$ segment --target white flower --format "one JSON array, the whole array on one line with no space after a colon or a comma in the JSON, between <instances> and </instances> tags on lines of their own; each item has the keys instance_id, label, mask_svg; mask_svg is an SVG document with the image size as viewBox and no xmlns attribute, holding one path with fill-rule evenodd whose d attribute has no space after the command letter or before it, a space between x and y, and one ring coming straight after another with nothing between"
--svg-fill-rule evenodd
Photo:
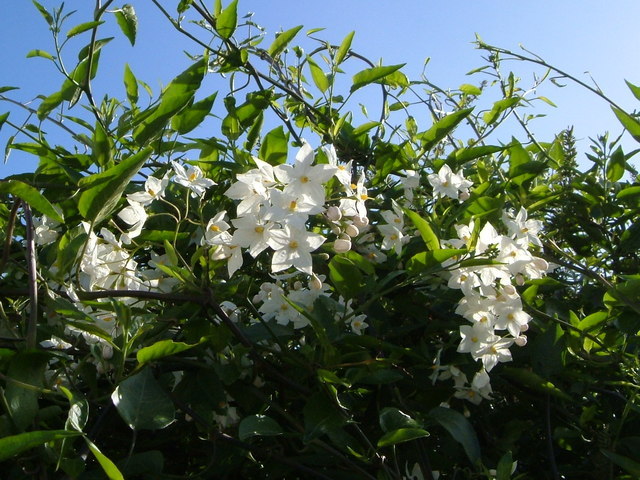
<instances>
[{"instance_id":1,"label":"white flower","mask_svg":"<svg viewBox=\"0 0 640 480\"><path fill-rule=\"evenodd\" d=\"M335 149L333 145L329 145L324 147L323 148L328 160L329 164L335 168L335 177L339 180L341 184L348 187L351 183L351 177L352 163L351 159L347 164L342 163L338 163L337 155Z\"/></svg>"},{"instance_id":2,"label":"white flower","mask_svg":"<svg viewBox=\"0 0 640 480\"><path fill-rule=\"evenodd\" d=\"M232 242L244 248L249 248L249 252L251 256L256 257L268 247L268 241L271 231L275 225L273 222L268 222L257 215L253 214L248 214L246 216L231 220L236 229L233 235Z\"/></svg>"},{"instance_id":3,"label":"white flower","mask_svg":"<svg viewBox=\"0 0 640 480\"><path fill-rule=\"evenodd\" d=\"M319 234L307 232L307 231L290 225L286 225L281 229L272 229L268 243L271 248L275 250L272 260L272 272L276 272L284 270L292 266L298 270L312 275L312 259L310 253L320 247L325 242L326 238Z\"/></svg>"},{"instance_id":4,"label":"white flower","mask_svg":"<svg viewBox=\"0 0 640 480\"><path fill-rule=\"evenodd\" d=\"M131 226L129 231L122 235L122 243L129 244L133 238L139 236L148 217L143 205L129 198L128 199L129 206L125 208L118 213L118 217Z\"/></svg>"},{"instance_id":5,"label":"white flower","mask_svg":"<svg viewBox=\"0 0 640 480\"><path fill-rule=\"evenodd\" d=\"M427 178L433 189L434 196L438 197L445 196L455 199L459 199L460 193L468 193L468 189L473 185L473 183L465 179L461 170L456 174L454 174L449 166L445 164L441 168L437 174L429 174Z\"/></svg>"},{"instance_id":6,"label":"white flower","mask_svg":"<svg viewBox=\"0 0 640 480\"><path fill-rule=\"evenodd\" d=\"M524 207L521 207L516 216L514 217L512 212L504 211L502 219L509 231L509 235L516 239L524 241L525 246L531 243L542 248L542 243L538 237L538 233L542 230L543 223L538 220L527 219L527 212Z\"/></svg>"},{"instance_id":7,"label":"white flower","mask_svg":"<svg viewBox=\"0 0 640 480\"><path fill-rule=\"evenodd\" d=\"M382 225L378 225L378 229L383 236L382 245L382 250L389 250L393 249L397 255L401 254L403 244L406 237L403 235L402 231L393 224L384 224Z\"/></svg>"},{"instance_id":8,"label":"white flower","mask_svg":"<svg viewBox=\"0 0 640 480\"><path fill-rule=\"evenodd\" d=\"M127 195L127 199L138 203L144 206L148 205L154 200L162 198L164 194L169 181L168 177L166 176L161 179L151 176L145 181L145 187L144 191L134 193Z\"/></svg>"},{"instance_id":9,"label":"white flower","mask_svg":"<svg viewBox=\"0 0 640 480\"><path fill-rule=\"evenodd\" d=\"M227 231L231 226L225 221L226 211L221 211L212 218L207 224L204 236L204 241L210 245L226 245L230 243L232 238L230 233Z\"/></svg>"},{"instance_id":10,"label":"white flower","mask_svg":"<svg viewBox=\"0 0 640 480\"><path fill-rule=\"evenodd\" d=\"M35 242L38 245L46 245L55 241L58 237L58 233L55 229L59 224L59 223L43 215L41 218L33 218Z\"/></svg>"},{"instance_id":11,"label":"white flower","mask_svg":"<svg viewBox=\"0 0 640 480\"><path fill-rule=\"evenodd\" d=\"M363 332L369 325L365 322L366 318L365 314L355 316L351 321L350 324L352 332L358 335L362 335Z\"/></svg>"},{"instance_id":12,"label":"white flower","mask_svg":"<svg viewBox=\"0 0 640 480\"><path fill-rule=\"evenodd\" d=\"M217 184L212 180L204 177L200 168L196 166L191 166L186 169L181 165L174 161L172 163L175 174L171 180L190 189L191 191L191 196L195 198L200 197L205 193L206 189Z\"/></svg>"}]
</instances>

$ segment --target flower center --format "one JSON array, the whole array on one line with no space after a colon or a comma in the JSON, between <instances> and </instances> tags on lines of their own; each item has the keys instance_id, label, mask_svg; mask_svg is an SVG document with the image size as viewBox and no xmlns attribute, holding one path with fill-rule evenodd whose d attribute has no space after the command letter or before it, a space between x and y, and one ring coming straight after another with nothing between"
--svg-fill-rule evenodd
<instances>
[{"instance_id":1,"label":"flower center","mask_svg":"<svg viewBox=\"0 0 640 480\"><path fill-rule=\"evenodd\" d=\"M293 249L296 249L299 245L297 241L293 240L289 242L289 247Z\"/></svg>"},{"instance_id":2,"label":"flower center","mask_svg":"<svg viewBox=\"0 0 640 480\"><path fill-rule=\"evenodd\" d=\"M197 173L194 172L189 175L188 180L191 182L195 181L197 178Z\"/></svg>"},{"instance_id":3,"label":"flower center","mask_svg":"<svg viewBox=\"0 0 640 480\"><path fill-rule=\"evenodd\" d=\"M210 230L214 232L220 232L220 227L214 224L210 226Z\"/></svg>"},{"instance_id":4,"label":"flower center","mask_svg":"<svg viewBox=\"0 0 640 480\"><path fill-rule=\"evenodd\" d=\"M301 183L308 183L310 181L309 177L305 176L302 176L300 179Z\"/></svg>"},{"instance_id":5,"label":"flower center","mask_svg":"<svg viewBox=\"0 0 640 480\"><path fill-rule=\"evenodd\" d=\"M263 233L264 231L264 227L262 226L257 226L254 228L255 232L259 233Z\"/></svg>"}]
</instances>

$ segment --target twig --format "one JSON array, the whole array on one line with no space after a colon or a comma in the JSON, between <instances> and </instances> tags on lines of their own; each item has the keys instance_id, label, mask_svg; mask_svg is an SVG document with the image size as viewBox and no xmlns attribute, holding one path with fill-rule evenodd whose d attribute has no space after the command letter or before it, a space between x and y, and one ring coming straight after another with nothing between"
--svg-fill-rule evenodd
<instances>
[{"instance_id":1,"label":"twig","mask_svg":"<svg viewBox=\"0 0 640 480\"><path fill-rule=\"evenodd\" d=\"M37 335L38 311L38 297L36 255L34 232L33 220L30 207L26 202L22 202L25 214L26 226L26 238L27 250L28 272L29 295L30 301L30 312L27 326L26 345L27 349L33 349L36 347Z\"/></svg>"}]
</instances>

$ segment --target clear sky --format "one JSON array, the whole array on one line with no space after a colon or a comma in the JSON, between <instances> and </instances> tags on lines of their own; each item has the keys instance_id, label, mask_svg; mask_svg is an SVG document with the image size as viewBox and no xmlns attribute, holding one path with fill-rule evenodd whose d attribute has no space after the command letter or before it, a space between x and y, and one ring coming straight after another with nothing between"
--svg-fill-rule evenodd
<instances>
[{"instance_id":1,"label":"clear sky","mask_svg":"<svg viewBox=\"0 0 640 480\"><path fill-rule=\"evenodd\" d=\"M614 0L607 2L592 0L540 0L533 2L513 0L322 0L239 0L239 13L254 12L253 20L267 29L270 40L276 31L304 24L306 29L326 27L319 35L336 44L352 30L356 31L352 48L374 60L382 58L385 64L406 63L405 74L416 78L422 71L425 58L431 58L425 72L429 79L444 88L455 88L464 83L477 83L481 80L467 77L467 72L483 64L482 55L472 44L477 32L487 43L517 51L520 43L554 65L588 82L592 76L604 92L629 111L639 106L624 84L624 79L640 85L640 0ZM122 96L123 62L128 62L137 77L151 85L155 92L189 64L183 50L198 52L158 14L150 0L129 0L139 16L138 41L133 49L117 30L111 17L105 26L102 35L116 37L104 50L96 89ZM21 101L33 100L37 94L49 94L58 90L61 80L50 63L40 58L25 59L31 49L53 50L47 26L29 0L4 0L0 6L0 86L9 85L22 87L11 96ZM559 105L557 109L540 108L548 117L537 121L535 130L543 140L549 140L565 126L574 125L582 152L588 148L588 137L610 130L617 133L621 130L608 107L603 101L573 85L560 89L552 86L539 91ZM13 173L33 169L37 161L20 152L13 152L7 164L0 164L0 178ZM91 0L66 0L66 11L77 10L66 29L88 20L94 4ZM533 74L542 70L532 65L514 65L527 86ZM0 154L10 132L6 124L0 135ZM75 38L75 49L89 41L87 33ZM173 13L177 0L163 0L163 5ZM59 0L40 0L49 9L59 5ZM626 140L626 151L636 147L632 140ZM9 109L8 104L0 103L0 114Z\"/></svg>"}]
</instances>

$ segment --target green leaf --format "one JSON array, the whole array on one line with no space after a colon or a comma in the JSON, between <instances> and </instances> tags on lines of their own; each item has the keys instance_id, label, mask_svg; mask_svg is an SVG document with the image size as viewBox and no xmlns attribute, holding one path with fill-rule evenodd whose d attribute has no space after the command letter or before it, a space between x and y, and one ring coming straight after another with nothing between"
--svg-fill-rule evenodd
<instances>
[{"instance_id":1,"label":"green leaf","mask_svg":"<svg viewBox=\"0 0 640 480\"><path fill-rule=\"evenodd\" d=\"M89 415L89 405L86 399L81 395L72 392L61 384L58 389L63 392L69 401L70 405L67 422L67 429L69 425L74 429L80 432L85 428Z\"/></svg>"},{"instance_id":2,"label":"green leaf","mask_svg":"<svg viewBox=\"0 0 640 480\"><path fill-rule=\"evenodd\" d=\"M341 64L344 60L349 52L355 32L356 31L352 31L344 38L342 42L335 55L334 60L335 65Z\"/></svg>"},{"instance_id":3,"label":"green leaf","mask_svg":"<svg viewBox=\"0 0 640 480\"><path fill-rule=\"evenodd\" d=\"M451 258L467 253L467 250L461 249L436 249L416 254L411 258L407 264L407 269L412 272L419 273L429 269L440 265L445 261Z\"/></svg>"},{"instance_id":4,"label":"green leaf","mask_svg":"<svg viewBox=\"0 0 640 480\"><path fill-rule=\"evenodd\" d=\"M34 50L29 51L26 56L26 58L40 57L46 59L53 60L56 58L47 52L43 50L38 49L34 49Z\"/></svg>"},{"instance_id":5,"label":"green leaf","mask_svg":"<svg viewBox=\"0 0 640 480\"><path fill-rule=\"evenodd\" d=\"M193 0L180 0L180 3L178 4L177 11L180 14L184 13L191 5L193 2Z\"/></svg>"},{"instance_id":6,"label":"green leaf","mask_svg":"<svg viewBox=\"0 0 640 480\"><path fill-rule=\"evenodd\" d=\"M33 208L49 218L63 224L64 220L60 213L57 212L49 201L35 188L25 183L18 180L0 180L0 193L11 194L23 200Z\"/></svg>"},{"instance_id":7,"label":"green leaf","mask_svg":"<svg viewBox=\"0 0 640 480\"><path fill-rule=\"evenodd\" d=\"M360 270L353 265L352 262L340 255L335 255L329 263L329 273L331 281L340 294L347 298L355 298L364 286L363 280L363 276Z\"/></svg>"},{"instance_id":8,"label":"green leaf","mask_svg":"<svg viewBox=\"0 0 640 480\"><path fill-rule=\"evenodd\" d=\"M621 147L619 146L610 156L607 163L606 172L606 178L612 182L616 182L621 179L624 174L626 166L626 161L624 153Z\"/></svg>"},{"instance_id":9,"label":"green leaf","mask_svg":"<svg viewBox=\"0 0 640 480\"><path fill-rule=\"evenodd\" d=\"M262 141L259 153L259 157L266 162L274 166L282 164L286 162L288 154L288 132L285 132L282 126L279 126L267 133Z\"/></svg>"},{"instance_id":10,"label":"green leaf","mask_svg":"<svg viewBox=\"0 0 640 480\"><path fill-rule=\"evenodd\" d=\"M171 81L162 94L160 104L149 111L140 113L143 119L139 126L134 129L133 135L135 140L140 144L144 144L153 138L162 134L163 130L171 118L189 104L201 84L207 69L207 58L203 57Z\"/></svg>"},{"instance_id":11,"label":"green leaf","mask_svg":"<svg viewBox=\"0 0 640 480\"><path fill-rule=\"evenodd\" d=\"M281 435L283 431L279 424L273 419L265 415L251 415L242 419L238 428L238 436L241 441L244 441L248 438L255 436L274 436Z\"/></svg>"},{"instance_id":12,"label":"green leaf","mask_svg":"<svg viewBox=\"0 0 640 480\"><path fill-rule=\"evenodd\" d=\"M139 430L143 429L154 430L165 428L175 420L175 409L170 397L159 385L152 374L151 369L147 367L140 372L122 381L111 395L112 402L125 422L134 430Z\"/></svg>"},{"instance_id":13,"label":"green leaf","mask_svg":"<svg viewBox=\"0 0 640 480\"><path fill-rule=\"evenodd\" d=\"M350 89L351 93L369 84L380 81L389 75L405 66L404 64L374 67L363 70L355 74L352 79L352 85Z\"/></svg>"},{"instance_id":14,"label":"green leaf","mask_svg":"<svg viewBox=\"0 0 640 480\"><path fill-rule=\"evenodd\" d=\"M19 89L19 87L7 86L4 86L0 87L0 94L3 93L10 91Z\"/></svg>"},{"instance_id":15,"label":"green leaf","mask_svg":"<svg viewBox=\"0 0 640 480\"><path fill-rule=\"evenodd\" d=\"M125 4L121 9L115 11L116 20L121 30L130 42L132 46L135 45L138 22L136 14L133 6L129 4Z\"/></svg>"},{"instance_id":16,"label":"green leaf","mask_svg":"<svg viewBox=\"0 0 640 480\"><path fill-rule=\"evenodd\" d=\"M219 35L224 39L229 39L235 31L237 26L237 0L234 0L224 9L217 15L215 28Z\"/></svg>"},{"instance_id":17,"label":"green leaf","mask_svg":"<svg viewBox=\"0 0 640 480\"><path fill-rule=\"evenodd\" d=\"M339 429L346 423L346 419L337 411L337 407L322 393L317 393L309 398L303 409L304 422L305 430L303 440L306 444L316 438L333 430Z\"/></svg>"},{"instance_id":18,"label":"green leaf","mask_svg":"<svg viewBox=\"0 0 640 480\"><path fill-rule=\"evenodd\" d=\"M323 93L327 91L330 85L328 78L321 68L310 58L312 57L307 57L311 73L312 78L317 88Z\"/></svg>"},{"instance_id":19,"label":"green leaf","mask_svg":"<svg viewBox=\"0 0 640 480\"><path fill-rule=\"evenodd\" d=\"M210 112L218 92L214 92L213 94L185 108L172 118L172 128L181 134L186 134L201 124Z\"/></svg>"},{"instance_id":20,"label":"green leaf","mask_svg":"<svg viewBox=\"0 0 640 480\"><path fill-rule=\"evenodd\" d=\"M7 460L23 452L52 441L81 435L81 432L76 432L61 430L49 430L47 431L33 431L0 438L0 462Z\"/></svg>"},{"instance_id":21,"label":"green leaf","mask_svg":"<svg viewBox=\"0 0 640 480\"><path fill-rule=\"evenodd\" d=\"M629 133L636 141L640 142L640 121L639 121L622 110L612 106L612 110L620 122Z\"/></svg>"},{"instance_id":22,"label":"green leaf","mask_svg":"<svg viewBox=\"0 0 640 480\"><path fill-rule=\"evenodd\" d=\"M492 124L497 120L501 113L519 103L520 99L519 97L509 97L495 102L491 110L483 114L483 121L488 125Z\"/></svg>"},{"instance_id":23,"label":"green leaf","mask_svg":"<svg viewBox=\"0 0 640 480\"><path fill-rule=\"evenodd\" d=\"M389 407L385 407L381 412L379 416L379 421L382 431L386 433L403 428L421 428L424 426L397 408Z\"/></svg>"},{"instance_id":24,"label":"green leaf","mask_svg":"<svg viewBox=\"0 0 640 480\"><path fill-rule=\"evenodd\" d=\"M138 84L135 76L131 70L128 64L125 64L124 77L124 83L127 97L132 105L136 104L139 98L138 91Z\"/></svg>"},{"instance_id":25,"label":"green leaf","mask_svg":"<svg viewBox=\"0 0 640 480\"><path fill-rule=\"evenodd\" d=\"M509 451L501 457L497 466L496 471L496 480L510 480L513 467L513 462L512 455L511 451Z\"/></svg>"},{"instance_id":26,"label":"green leaf","mask_svg":"<svg viewBox=\"0 0 640 480\"><path fill-rule=\"evenodd\" d=\"M579 330L588 332L598 327L603 323L606 322L609 317L609 313L606 311L600 311L589 315L580 321L577 326Z\"/></svg>"},{"instance_id":27,"label":"green leaf","mask_svg":"<svg viewBox=\"0 0 640 480\"><path fill-rule=\"evenodd\" d=\"M459 88L459 90L465 94L469 95L478 96L482 93L482 90L478 87L474 85L468 84L462 84Z\"/></svg>"},{"instance_id":28,"label":"green leaf","mask_svg":"<svg viewBox=\"0 0 640 480\"><path fill-rule=\"evenodd\" d=\"M567 401L572 401L571 396L563 392L552 383L534 372L523 368L509 367L505 367L502 371L503 375L513 380L519 384L535 391L548 394Z\"/></svg>"},{"instance_id":29,"label":"green leaf","mask_svg":"<svg viewBox=\"0 0 640 480\"><path fill-rule=\"evenodd\" d=\"M104 21L92 21L83 23L74 27L67 32L67 38L70 38L86 31L94 28L104 23Z\"/></svg>"},{"instance_id":30,"label":"green leaf","mask_svg":"<svg viewBox=\"0 0 640 480\"><path fill-rule=\"evenodd\" d=\"M4 394L9 415L18 430L23 431L32 423L39 410L38 401L40 394L40 389L43 385L45 367L49 359L48 355L43 352L33 351L23 351L12 357L7 374L7 378L15 381L8 381Z\"/></svg>"},{"instance_id":31,"label":"green leaf","mask_svg":"<svg viewBox=\"0 0 640 480\"><path fill-rule=\"evenodd\" d=\"M90 222L94 221L98 222L110 215L115 208L131 178L137 174L153 151L152 147L148 147L103 172L85 177L80 180L79 185L83 190L78 200L78 209L81 215Z\"/></svg>"},{"instance_id":32,"label":"green leaf","mask_svg":"<svg viewBox=\"0 0 640 480\"><path fill-rule=\"evenodd\" d=\"M52 15L39 3L36 0L32 0L33 3L39 11L49 26L52 26L54 22Z\"/></svg>"},{"instance_id":33,"label":"green leaf","mask_svg":"<svg viewBox=\"0 0 640 480\"><path fill-rule=\"evenodd\" d=\"M633 84L626 80L625 81L625 82L637 100L640 100L640 87L637 86Z\"/></svg>"},{"instance_id":34,"label":"green leaf","mask_svg":"<svg viewBox=\"0 0 640 480\"><path fill-rule=\"evenodd\" d=\"M388 432L381 437L377 443L377 447L384 447L401 443L429 436L429 432L419 428L402 428Z\"/></svg>"},{"instance_id":35,"label":"green leaf","mask_svg":"<svg viewBox=\"0 0 640 480\"><path fill-rule=\"evenodd\" d=\"M429 412L429 417L437 422L449 432L454 439L462 445L464 450L472 464L476 465L480 462L481 454L479 442L477 436L470 423L462 414L452 409L443 407L436 407Z\"/></svg>"},{"instance_id":36,"label":"green leaf","mask_svg":"<svg viewBox=\"0 0 640 480\"><path fill-rule=\"evenodd\" d=\"M96 122L94 133L92 140L92 159L97 165L103 168L108 167L112 164L113 154L113 142L110 137L105 131L100 122Z\"/></svg>"},{"instance_id":37,"label":"green leaf","mask_svg":"<svg viewBox=\"0 0 640 480\"><path fill-rule=\"evenodd\" d=\"M418 230L426 246L430 250L440 250L440 245L439 240L437 236L434 232L429 223L424 219L417 213L407 209L404 209L405 213L409 218Z\"/></svg>"},{"instance_id":38,"label":"green leaf","mask_svg":"<svg viewBox=\"0 0 640 480\"><path fill-rule=\"evenodd\" d=\"M473 108L468 108L466 109L462 109L445 116L432 125L428 130L418 135L418 140L420 140L422 144L422 148L426 151L432 148L456 128L458 124L468 116L473 110Z\"/></svg>"},{"instance_id":39,"label":"green leaf","mask_svg":"<svg viewBox=\"0 0 640 480\"><path fill-rule=\"evenodd\" d=\"M0 129L1 131L2 127L8 118L10 113L11 112L7 112L1 115L0 116Z\"/></svg>"},{"instance_id":40,"label":"green leaf","mask_svg":"<svg viewBox=\"0 0 640 480\"><path fill-rule=\"evenodd\" d=\"M612 462L620 467L630 474L637 478L640 478L640 463L625 456L609 451L610 450L601 449L600 452Z\"/></svg>"},{"instance_id":41,"label":"green leaf","mask_svg":"<svg viewBox=\"0 0 640 480\"><path fill-rule=\"evenodd\" d=\"M178 342L168 339L159 341L147 347L142 348L137 352L136 357L139 364L147 363L188 350L198 345L199 344L189 344L181 342Z\"/></svg>"},{"instance_id":42,"label":"green leaf","mask_svg":"<svg viewBox=\"0 0 640 480\"><path fill-rule=\"evenodd\" d=\"M117 467L108 457L103 454L93 442L86 437L84 437L88 447L100 465L104 472L110 480L124 480L124 477Z\"/></svg>"},{"instance_id":43,"label":"green leaf","mask_svg":"<svg viewBox=\"0 0 640 480\"><path fill-rule=\"evenodd\" d=\"M277 34L276 38L269 48L268 53L271 57L275 57L284 51L289 43L304 26L301 25Z\"/></svg>"}]
</instances>

